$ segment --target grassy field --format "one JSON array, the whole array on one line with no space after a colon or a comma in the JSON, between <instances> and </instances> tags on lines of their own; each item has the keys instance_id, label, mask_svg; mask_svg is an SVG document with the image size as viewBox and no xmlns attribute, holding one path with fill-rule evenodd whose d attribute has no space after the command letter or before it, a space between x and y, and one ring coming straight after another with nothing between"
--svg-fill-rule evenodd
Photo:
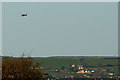
<instances>
[{"instance_id":1,"label":"grassy field","mask_svg":"<svg viewBox=\"0 0 120 80\"><path fill-rule=\"evenodd\" d=\"M63 74L71 75L73 73L60 72L58 73L50 71L49 70L61 69L62 65L63 66L67 68L71 67L69 66L73 64L76 65L82 65L80 64L85 65L87 65L89 69L96 70L100 70L104 69L108 70L109 68L110 72L115 72L113 73L118 74L118 65L117 67L118 63L118 58L112 57L49 57L47 58L33 58L34 63L35 62L38 62L43 66L48 68L47 72L50 74L54 75L58 75ZM74 73L74 75L79 75L75 73ZM102 67L99 67L100 64ZM113 66L108 66L111 65ZM94 66L96 67L93 67Z\"/></svg>"}]
</instances>

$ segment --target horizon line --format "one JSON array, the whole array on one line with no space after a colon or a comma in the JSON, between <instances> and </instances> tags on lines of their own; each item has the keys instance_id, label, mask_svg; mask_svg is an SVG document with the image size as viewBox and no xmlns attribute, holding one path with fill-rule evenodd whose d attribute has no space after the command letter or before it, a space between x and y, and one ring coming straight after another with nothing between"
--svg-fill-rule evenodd
<instances>
[{"instance_id":1,"label":"horizon line","mask_svg":"<svg viewBox=\"0 0 120 80\"><path fill-rule=\"evenodd\" d=\"M120 0L1 0L0 2L119 2Z\"/></svg>"},{"instance_id":2,"label":"horizon line","mask_svg":"<svg viewBox=\"0 0 120 80\"><path fill-rule=\"evenodd\" d=\"M39 57L44 58L57 57L120 57L117 55L101 55L99 56L95 55L91 55L93 56L87 55L89 56L22 56L25 57ZM7 55L9 56L1 55L0 56L1 57L23 57L21 56L13 56Z\"/></svg>"}]
</instances>

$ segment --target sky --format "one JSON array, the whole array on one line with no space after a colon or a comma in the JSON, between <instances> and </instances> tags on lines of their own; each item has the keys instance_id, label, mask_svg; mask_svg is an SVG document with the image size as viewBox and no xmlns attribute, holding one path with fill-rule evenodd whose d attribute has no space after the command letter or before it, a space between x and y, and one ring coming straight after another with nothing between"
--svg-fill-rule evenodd
<instances>
[{"instance_id":1,"label":"sky","mask_svg":"<svg viewBox=\"0 0 120 80\"><path fill-rule=\"evenodd\" d=\"M1 2L118 2L120 0L1 0Z\"/></svg>"},{"instance_id":2,"label":"sky","mask_svg":"<svg viewBox=\"0 0 120 80\"><path fill-rule=\"evenodd\" d=\"M4 1L2 8L3 9L2 22L3 26L2 31L2 41L3 55L19 56L23 53L24 53L28 56L37 56L41 57L56 56L111 56L118 55L118 6L117 2L86 2L76 2L72 3L66 2L31 2L33 3L25 2L19 3L21 2L17 2L5 3ZM20 16L22 13L26 13L29 15L25 17Z\"/></svg>"},{"instance_id":3,"label":"sky","mask_svg":"<svg viewBox=\"0 0 120 80\"><path fill-rule=\"evenodd\" d=\"M2 54L2 3L0 1L0 57Z\"/></svg>"}]
</instances>

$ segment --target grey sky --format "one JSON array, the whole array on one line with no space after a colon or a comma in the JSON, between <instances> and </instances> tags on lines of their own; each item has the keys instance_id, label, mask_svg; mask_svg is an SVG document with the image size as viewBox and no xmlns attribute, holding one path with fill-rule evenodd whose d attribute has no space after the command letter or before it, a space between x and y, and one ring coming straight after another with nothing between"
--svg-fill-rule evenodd
<instances>
[{"instance_id":1,"label":"grey sky","mask_svg":"<svg viewBox=\"0 0 120 80\"><path fill-rule=\"evenodd\" d=\"M0 55L2 55L2 3L0 1Z\"/></svg>"},{"instance_id":2,"label":"grey sky","mask_svg":"<svg viewBox=\"0 0 120 80\"><path fill-rule=\"evenodd\" d=\"M118 2L120 0L0 0L3 2Z\"/></svg>"},{"instance_id":3,"label":"grey sky","mask_svg":"<svg viewBox=\"0 0 120 80\"><path fill-rule=\"evenodd\" d=\"M11 55L16 56L21 55L24 50L27 55L36 56L42 56L40 57L47 56L59 56L57 55L63 56L67 55L70 56L74 55L75 56L82 56L89 55L93 56L104 55L117 55L118 53L118 24L117 20L118 20L117 2L95 3L96 2L86 3L81 3L83 2L75 3L67 3L69 2L63 3L53 3L55 2L48 3L44 3L40 2L36 3L26 3L28 2L20 3L14 3L10 2L12 3L3 3L3 40L3 47L2 45L3 51L3 55ZM26 17L22 17L21 14L23 13L27 13L29 15Z\"/></svg>"}]
</instances>

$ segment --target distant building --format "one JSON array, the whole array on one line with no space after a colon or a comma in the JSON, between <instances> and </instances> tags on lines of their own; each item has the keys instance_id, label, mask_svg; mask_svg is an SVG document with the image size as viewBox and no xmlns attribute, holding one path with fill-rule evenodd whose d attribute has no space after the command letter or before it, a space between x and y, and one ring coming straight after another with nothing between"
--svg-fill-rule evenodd
<instances>
[{"instance_id":1,"label":"distant building","mask_svg":"<svg viewBox=\"0 0 120 80\"><path fill-rule=\"evenodd\" d=\"M114 74L112 73L108 73L108 75L112 76Z\"/></svg>"},{"instance_id":2,"label":"distant building","mask_svg":"<svg viewBox=\"0 0 120 80\"><path fill-rule=\"evenodd\" d=\"M75 67L75 65L71 65L71 67Z\"/></svg>"},{"instance_id":3,"label":"distant building","mask_svg":"<svg viewBox=\"0 0 120 80\"><path fill-rule=\"evenodd\" d=\"M90 72L94 73L96 71L93 70Z\"/></svg>"},{"instance_id":4,"label":"distant building","mask_svg":"<svg viewBox=\"0 0 120 80\"><path fill-rule=\"evenodd\" d=\"M83 65L77 65L77 68L80 69L84 69Z\"/></svg>"},{"instance_id":5,"label":"distant building","mask_svg":"<svg viewBox=\"0 0 120 80\"><path fill-rule=\"evenodd\" d=\"M81 70L76 73L85 73L84 70Z\"/></svg>"},{"instance_id":6,"label":"distant building","mask_svg":"<svg viewBox=\"0 0 120 80\"><path fill-rule=\"evenodd\" d=\"M92 73L90 71L86 70L85 73Z\"/></svg>"},{"instance_id":7,"label":"distant building","mask_svg":"<svg viewBox=\"0 0 120 80\"><path fill-rule=\"evenodd\" d=\"M101 70L105 72L107 70L105 69Z\"/></svg>"}]
</instances>

